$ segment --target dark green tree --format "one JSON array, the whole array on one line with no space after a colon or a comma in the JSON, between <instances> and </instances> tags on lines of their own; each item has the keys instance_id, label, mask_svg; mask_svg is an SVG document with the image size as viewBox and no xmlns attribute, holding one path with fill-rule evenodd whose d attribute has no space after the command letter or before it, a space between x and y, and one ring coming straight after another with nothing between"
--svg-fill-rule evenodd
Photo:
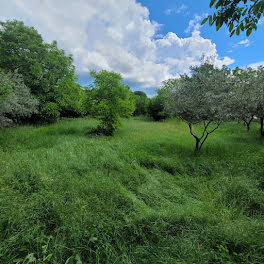
<instances>
[{"instance_id":1,"label":"dark green tree","mask_svg":"<svg viewBox=\"0 0 264 264\"><path fill-rule=\"evenodd\" d=\"M151 117L156 121L159 121L165 119L169 117L169 113L166 111L165 106L169 98L169 96L172 90L178 82L180 80L176 79L168 79L170 80L163 81L162 86L158 89L157 90L157 95L152 98L151 99L149 105L148 112Z\"/></svg>"},{"instance_id":2,"label":"dark green tree","mask_svg":"<svg viewBox=\"0 0 264 264\"><path fill-rule=\"evenodd\" d=\"M226 24L229 29L230 37L235 33L239 35L241 31L245 31L247 36L249 36L254 28L256 31L259 18L263 17L264 5L264 0L210 0L210 7L214 7L217 11L212 15L210 15L202 21L203 25L207 20L211 26L215 24L217 31L221 28L223 24Z\"/></svg>"},{"instance_id":3,"label":"dark green tree","mask_svg":"<svg viewBox=\"0 0 264 264\"><path fill-rule=\"evenodd\" d=\"M145 93L141 91L136 91L134 92L135 98L135 105L136 109L135 110L134 115L138 116L142 115L146 115L148 111L149 99Z\"/></svg>"}]
</instances>

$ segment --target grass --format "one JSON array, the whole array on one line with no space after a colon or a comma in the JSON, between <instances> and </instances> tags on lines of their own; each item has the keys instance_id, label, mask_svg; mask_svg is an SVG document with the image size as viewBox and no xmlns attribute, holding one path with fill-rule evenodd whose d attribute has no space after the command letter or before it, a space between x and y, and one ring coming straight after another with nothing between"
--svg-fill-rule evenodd
<instances>
[{"instance_id":1,"label":"grass","mask_svg":"<svg viewBox=\"0 0 264 264\"><path fill-rule=\"evenodd\" d=\"M95 120L89 119L63 120L55 124L38 127L29 126L0 130L0 263L66 263L157 264L196 263L264 263L264 139L259 136L257 123L248 134L244 127L235 123L227 123L210 136L199 155L194 153L194 140L189 134L186 124L176 120L170 120L163 122L155 122L138 118L123 121L123 127L112 137L97 137L88 132L98 124Z\"/></svg>"}]
</instances>

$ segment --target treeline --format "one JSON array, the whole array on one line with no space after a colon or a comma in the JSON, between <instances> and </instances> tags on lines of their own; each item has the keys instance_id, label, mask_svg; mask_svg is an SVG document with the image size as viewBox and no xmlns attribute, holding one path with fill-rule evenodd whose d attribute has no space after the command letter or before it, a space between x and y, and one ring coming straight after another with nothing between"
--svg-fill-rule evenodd
<instances>
[{"instance_id":1,"label":"treeline","mask_svg":"<svg viewBox=\"0 0 264 264\"><path fill-rule=\"evenodd\" d=\"M58 117L77 117L89 114L99 119L100 124L95 132L111 135L120 126L122 117L142 115L149 116L157 121L171 117L177 117L187 122L191 134L196 140L196 150L200 150L208 136L218 128L222 122L233 120L243 121L248 131L253 120L257 119L260 123L260 134L264 135L263 127L264 107L264 67L260 67L256 70L249 68L243 69L237 68L233 71L226 67L220 69L216 68L209 62L204 62L200 66L192 67L189 75L181 75L180 78L164 81L161 88L157 90L157 96L150 98L142 91L131 92L129 87L123 84L120 74L106 71L96 72L90 72L95 81L86 89L78 84L72 57L65 54L63 50L59 49L55 41L50 44L45 43L40 35L34 28L25 26L23 22L15 21L0 22L0 127L5 127L25 121L36 122L51 122L56 121ZM200 123L204 125L202 135L198 136L194 133L193 126Z\"/></svg>"},{"instance_id":2,"label":"treeline","mask_svg":"<svg viewBox=\"0 0 264 264\"><path fill-rule=\"evenodd\" d=\"M76 83L77 78L75 74L72 57L66 55L64 51L58 48L55 41L50 44L44 42L40 34L34 28L25 26L23 22L15 21L0 22L0 94L1 98L0 105L0 126L3 127L26 120L51 122L55 120L59 117L79 116L87 113L86 104L85 102L87 97L85 92L80 85Z\"/></svg>"},{"instance_id":3,"label":"treeline","mask_svg":"<svg viewBox=\"0 0 264 264\"><path fill-rule=\"evenodd\" d=\"M65 52L57 47L56 40L49 44L44 42L40 34L32 27L25 26L23 22L14 20L15 21L0 22L0 127L5 127L22 123L25 121L30 123L39 122L54 122L60 117L77 117L89 114L99 119L100 123L95 132L110 135L120 126L121 117L130 117L135 110L135 97L128 86L122 84L122 77L117 73L105 71L97 72L92 71L90 74L94 81L90 86L85 88L78 84L72 57L65 54Z\"/></svg>"}]
</instances>

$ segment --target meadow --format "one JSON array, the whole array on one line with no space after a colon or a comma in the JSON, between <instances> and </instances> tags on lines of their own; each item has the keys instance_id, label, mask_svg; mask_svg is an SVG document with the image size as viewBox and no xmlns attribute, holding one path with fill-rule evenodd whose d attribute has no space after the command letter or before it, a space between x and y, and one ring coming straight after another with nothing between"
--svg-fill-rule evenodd
<instances>
[{"instance_id":1,"label":"meadow","mask_svg":"<svg viewBox=\"0 0 264 264\"><path fill-rule=\"evenodd\" d=\"M98 136L89 132L98 124L96 120L87 118L61 120L57 123L43 126L26 126L0 130L0 263L31 263L42 264L52 263L127 264L226 263L264 263L264 140L259 134L259 125L254 123L249 133L242 124L234 122L224 124L209 137L200 153L194 153L194 142L185 123L175 119L159 122L155 122L142 118L123 119L123 127L112 137Z\"/></svg>"}]
</instances>

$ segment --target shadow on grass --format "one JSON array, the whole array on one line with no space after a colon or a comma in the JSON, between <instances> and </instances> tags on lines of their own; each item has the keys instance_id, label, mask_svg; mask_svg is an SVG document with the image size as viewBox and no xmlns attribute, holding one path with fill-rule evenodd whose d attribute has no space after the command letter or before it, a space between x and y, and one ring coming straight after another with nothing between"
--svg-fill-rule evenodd
<instances>
[{"instance_id":1,"label":"shadow on grass","mask_svg":"<svg viewBox=\"0 0 264 264\"><path fill-rule=\"evenodd\" d=\"M262 136L256 133L255 134L251 133L246 137L244 136L245 137L233 136L231 140L232 140L232 142L245 144L260 145L264 145L264 136Z\"/></svg>"}]
</instances>

